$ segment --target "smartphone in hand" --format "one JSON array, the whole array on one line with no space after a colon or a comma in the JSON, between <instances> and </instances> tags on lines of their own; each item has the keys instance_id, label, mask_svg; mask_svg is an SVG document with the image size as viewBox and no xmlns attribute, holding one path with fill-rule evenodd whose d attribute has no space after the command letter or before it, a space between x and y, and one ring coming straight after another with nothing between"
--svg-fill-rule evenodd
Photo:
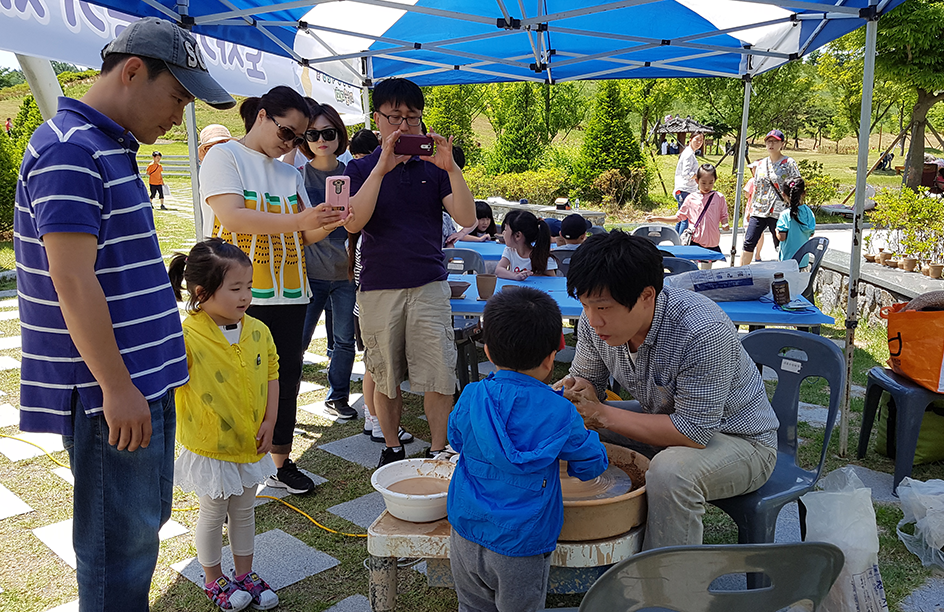
<instances>
[{"instance_id":1,"label":"smartphone in hand","mask_svg":"<svg viewBox=\"0 0 944 612\"><path fill-rule=\"evenodd\" d=\"M342 219L348 218L349 210L350 188L350 179L346 176L330 176L326 178L325 195L325 202L332 210L341 212Z\"/></svg>"},{"instance_id":2,"label":"smartphone in hand","mask_svg":"<svg viewBox=\"0 0 944 612\"><path fill-rule=\"evenodd\" d=\"M431 136L420 135L404 134L399 137L394 147L394 153L397 155L421 155L426 156L433 155L434 149L434 142Z\"/></svg>"}]
</instances>

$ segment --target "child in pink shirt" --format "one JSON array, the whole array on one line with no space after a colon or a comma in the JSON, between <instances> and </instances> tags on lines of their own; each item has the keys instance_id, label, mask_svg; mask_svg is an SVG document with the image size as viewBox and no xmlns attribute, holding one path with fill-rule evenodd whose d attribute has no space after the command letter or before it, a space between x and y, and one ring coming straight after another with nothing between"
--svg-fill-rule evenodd
<instances>
[{"instance_id":1,"label":"child in pink shirt","mask_svg":"<svg viewBox=\"0 0 944 612\"><path fill-rule=\"evenodd\" d=\"M729 229L727 204L723 195L713 189L716 179L716 168L710 164L701 164L696 173L696 182L699 190L690 194L683 203L677 214L670 216L648 216L647 221L671 223L686 219L690 221L694 229L693 244L721 253L719 224L725 230Z\"/></svg>"}]
</instances>

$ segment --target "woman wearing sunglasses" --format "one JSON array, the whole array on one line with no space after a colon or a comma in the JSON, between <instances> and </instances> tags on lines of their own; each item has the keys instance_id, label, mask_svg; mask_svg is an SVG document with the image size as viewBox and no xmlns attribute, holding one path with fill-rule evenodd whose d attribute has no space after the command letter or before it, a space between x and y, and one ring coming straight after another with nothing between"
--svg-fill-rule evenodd
<instances>
[{"instance_id":1,"label":"woman wearing sunglasses","mask_svg":"<svg viewBox=\"0 0 944 612\"><path fill-rule=\"evenodd\" d=\"M303 244L320 241L343 224L340 213L322 204L312 206L299 171L277 159L304 141L311 113L305 100L289 87L277 86L261 97L246 98L239 109L247 131L243 138L216 145L208 152L200 169L200 185L204 208L204 236L216 236L241 248L253 260L252 303L246 313L264 322L271 331L279 357L279 389L278 416L274 430L271 452L278 474L267 483L296 494L310 491L314 485L310 478L301 473L289 457L296 419L297 393L302 371L302 331L311 294L303 258Z\"/></svg>"},{"instance_id":2,"label":"woman wearing sunglasses","mask_svg":"<svg viewBox=\"0 0 944 612\"><path fill-rule=\"evenodd\" d=\"M333 347L328 373L329 389L325 404L326 411L342 420L354 419L359 415L349 404L350 378L355 357L354 320L353 314L356 295L354 283L348 276L347 230L339 226L324 240L305 247L306 270L312 294L304 325L303 344L307 348L322 313L327 309L332 314L327 319L333 333ZM341 118L334 108L308 98L310 118L305 142L298 148L310 161L301 169L308 198L314 203L324 202L327 177L344 175L346 167L337 157L347 149L348 134Z\"/></svg>"}]
</instances>

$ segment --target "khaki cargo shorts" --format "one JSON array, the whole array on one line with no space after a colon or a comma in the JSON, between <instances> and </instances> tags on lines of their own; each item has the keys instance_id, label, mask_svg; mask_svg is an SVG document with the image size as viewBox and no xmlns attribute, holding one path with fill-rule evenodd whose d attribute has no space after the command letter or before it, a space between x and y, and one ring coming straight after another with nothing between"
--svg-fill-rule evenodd
<instances>
[{"instance_id":1,"label":"khaki cargo shorts","mask_svg":"<svg viewBox=\"0 0 944 612\"><path fill-rule=\"evenodd\" d=\"M455 345L450 303L451 291L446 281L436 281L416 288L366 291L358 291L357 295L361 332L366 351L364 358L366 368L371 374L379 391L389 398L395 398L400 384L409 372L410 390L417 393L430 392L451 395L455 392L457 383L455 372L457 354Z\"/></svg>"}]
</instances>

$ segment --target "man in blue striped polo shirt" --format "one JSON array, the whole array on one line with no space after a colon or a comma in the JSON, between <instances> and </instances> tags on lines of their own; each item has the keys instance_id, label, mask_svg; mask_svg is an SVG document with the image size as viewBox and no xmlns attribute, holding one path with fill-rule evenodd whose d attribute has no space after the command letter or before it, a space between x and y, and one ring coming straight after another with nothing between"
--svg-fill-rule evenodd
<instances>
[{"instance_id":1,"label":"man in blue striped polo shirt","mask_svg":"<svg viewBox=\"0 0 944 612\"><path fill-rule=\"evenodd\" d=\"M74 476L74 536L80 611L145 611L159 547L158 531L171 512L175 428L174 389L187 381L188 371L178 311L159 248L148 196L138 174L135 156L140 142L150 144L182 120L183 107L197 96L220 109L234 106L234 100L208 75L194 37L170 22L150 18L133 23L102 51L103 64L100 78L80 101L61 97L57 115L35 131L25 154L16 193L14 240L22 331L21 430L62 433Z\"/></svg>"}]
</instances>

